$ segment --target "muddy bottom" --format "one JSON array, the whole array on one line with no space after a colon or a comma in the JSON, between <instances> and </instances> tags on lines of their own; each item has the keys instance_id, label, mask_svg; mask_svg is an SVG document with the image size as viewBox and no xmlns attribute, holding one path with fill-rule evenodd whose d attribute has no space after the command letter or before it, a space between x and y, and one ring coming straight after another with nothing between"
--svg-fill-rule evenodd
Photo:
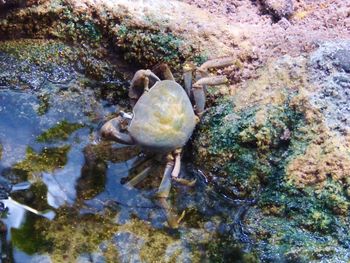
<instances>
[{"instance_id":1,"label":"muddy bottom","mask_svg":"<svg viewBox=\"0 0 350 263\"><path fill-rule=\"evenodd\" d=\"M0 53L0 173L3 184L14 185L9 199L1 200L7 208L2 214L3 229L1 241L2 262L199 262L203 260L221 260L228 256L232 262L242 260L245 256L241 249L249 247L249 241L240 225L240 219L248 207L246 203L231 199L220 192L219 187L209 183L203 173L189 162L182 164L181 176L191 180L196 179L196 184L192 187L174 184L169 199L169 204L174 214L183 217L177 230L168 226L167 214L154 197L165 164L147 157L136 147L101 141L98 135L99 126L121 108L126 103L121 99L114 104L103 95L103 89L117 83L127 89L128 81L110 79L106 82L92 80L77 71L74 66L59 66L51 64L43 69L25 60L21 60L4 53ZM127 187L124 181L151 165L153 169L150 177L135 187ZM35 209L39 214L23 209L22 204ZM31 183L27 189L25 182Z\"/></svg>"}]
</instances>

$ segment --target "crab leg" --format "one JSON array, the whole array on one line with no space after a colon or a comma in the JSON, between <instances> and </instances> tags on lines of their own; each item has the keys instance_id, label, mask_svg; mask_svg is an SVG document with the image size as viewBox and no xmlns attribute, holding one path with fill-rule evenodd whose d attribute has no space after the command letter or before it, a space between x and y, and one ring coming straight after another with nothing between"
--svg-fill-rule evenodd
<instances>
[{"instance_id":1,"label":"crab leg","mask_svg":"<svg viewBox=\"0 0 350 263\"><path fill-rule=\"evenodd\" d=\"M200 79L195 83L193 85L192 91L195 104L195 111L198 116L201 116L205 108L206 95L205 94L205 87L208 85L212 86L224 84L228 82L227 78L224 76L215 76L211 77L205 77Z\"/></svg>"},{"instance_id":2,"label":"crab leg","mask_svg":"<svg viewBox=\"0 0 350 263\"><path fill-rule=\"evenodd\" d=\"M130 135L126 132L122 132L121 129L121 125L124 119L120 116L110 120L103 125L101 129L101 134L103 138L116 141L116 142L124 144L132 145L135 143L134 142Z\"/></svg>"},{"instance_id":3,"label":"crab leg","mask_svg":"<svg viewBox=\"0 0 350 263\"><path fill-rule=\"evenodd\" d=\"M181 155L182 149L177 149L174 153L174 157L175 161L173 169L171 173L171 179L179 183L187 186L191 186L191 187L196 183L196 179L192 181L187 180L182 178L179 178L179 175L181 167Z\"/></svg>"},{"instance_id":4,"label":"crab leg","mask_svg":"<svg viewBox=\"0 0 350 263\"><path fill-rule=\"evenodd\" d=\"M182 178L179 178L179 176L181 165L181 153L182 149L179 149L174 152L175 157L175 164L171 176L172 174L172 179L178 183L180 183L180 184L192 187L196 183L196 179L195 179L192 181L187 180Z\"/></svg>"},{"instance_id":5,"label":"crab leg","mask_svg":"<svg viewBox=\"0 0 350 263\"><path fill-rule=\"evenodd\" d=\"M212 86L224 84L228 82L228 78L227 80L226 76L215 76L211 77L205 77L198 80L198 81L192 86L197 87L205 85L209 85Z\"/></svg>"},{"instance_id":6,"label":"crab leg","mask_svg":"<svg viewBox=\"0 0 350 263\"><path fill-rule=\"evenodd\" d=\"M168 224L170 227L175 229L178 228L179 222L181 218L182 217L178 218L177 214L173 211L171 206L169 204L167 198L168 198L171 187L171 182L172 172L174 168L174 162L171 154L168 154L168 159L161 183L158 190L156 194L156 200L155 200L163 210L167 219Z\"/></svg>"},{"instance_id":7,"label":"crab leg","mask_svg":"<svg viewBox=\"0 0 350 263\"><path fill-rule=\"evenodd\" d=\"M198 69L198 70L202 71L206 71L211 68L217 68L226 67L231 65L234 64L235 59L233 58L235 57L222 57L224 58L220 58L209 60L202 64Z\"/></svg>"},{"instance_id":8,"label":"crab leg","mask_svg":"<svg viewBox=\"0 0 350 263\"><path fill-rule=\"evenodd\" d=\"M171 174L172 178L178 178L179 172L180 174L181 164L181 155L182 149L178 149L174 152L174 156L175 162L174 167Z\"/></svg>"},{"instance_id":9,"label":"crab leg","mask_svg":"<svg viewBox=\"0 0 350 263\"><path fill-rule=\"evenodd\" d=\"M150 78L156 81L160 81L160 79L150 70L138 70L131 81L130 89L131 88L143 86L143 88L148 89L148 85L149 81Z\"/></svg>"},{"instance_id":10,"label":"crab leg","mask_svg":"<svg viewBox=\"0 0 350 263\"><path fill-rule=\"evenodd\" d=\"M147 177L150 173L152 167L148 167L134 177L128 182L126 184L127 187L133 187L139 183Z\"/></svg>"},{"instance_id":11,"label":"crab leg","mask_svg":"<svg viewBox=\"0 0 350 263\"><path fill-rule=\"evenodd\" d=\"M160 198L156 200L156 203L162 208L165 213L165 217L166 215L168 225L173 229L177 229L179 226L180 221L181 221L185 214L184 215L184 211L180 217L178 217L178 216L173 210L171 206L168 202L166 198Z\"/></svg>"},{"instance_id":12,"label":"crab leg","mask_svg":"<svg viewBox=\"0 0 350 263\"><path fill-rule=\"evenodd\" d=\"M193 98L195 106L194 109L197 116L201 117L202 114L205 108L206 97L204 87L202 86L198 87L193 87L192 90Z\"/></svg>"},{"instance_id":13,"label":"crab leg","mask_svg":"<svg viewBox=\"0 0 350 263\"><path fill-rule=\"evenodd\" d=\"M172 172L174 168L174 161L171 159L169 159L167 163L164 171L162 180L157 192L156 195L157 198L167 198L169 195L171 187L171 184Z\"/></svg>"},{"instance_id":14,"label":"crab leg","mask_svg":"<svg viewBox=\"0 0 350 263\"><path fill-rule=\"evenodd\" d=\"M183 68L183 76L185 91L186 91L188 96L191 97L192 80L192 76L193 72L196 68L196 66L192 63L186 63Z\"/></svg>"},{"instance_id":15,"label":"crab leg","mask_svg":"<svg viewBox=\"0 0 350 263\"><path fill-rule=\"evenodd\" d=\"M166 80L171 80L175 81L175 79L168 65L164 63L159 63L161 64L156 65L153 69L154 72L159 75L161 79Z\"/></svg>"}]
</instances>

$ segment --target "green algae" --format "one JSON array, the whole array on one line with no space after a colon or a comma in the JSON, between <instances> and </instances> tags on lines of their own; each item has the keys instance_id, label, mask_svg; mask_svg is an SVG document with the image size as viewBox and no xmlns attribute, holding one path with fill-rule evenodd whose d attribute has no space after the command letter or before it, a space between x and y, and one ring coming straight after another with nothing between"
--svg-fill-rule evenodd
<instances>
[{"instance_id":1,"label":"green algae","mask_svg":"<svg viewBox=\"0 0 350 263\"><path fill-rule=\"evenodd\" d=\"M234 198L249 198L257 201L246 216L245 223L252 239L252 251L257 253L259 259L265 262L308 262L321 259L340 259L345 260L350 258L347 252L350 242L347 232L350 226L348 215L349 209L348 182L340 176L329 176L320 184L306 184L301 187L289 178L290 174L289 166L295 159L305 155L310 146L321 144L328 139L327 130L320 123L318 114L308 104L303 90L289 89L285 87L296 86L295 80L291 80L287 69L280 68L277 77L270 71L262 72L262 77L248 84L245 90L237 93L243 97L233 97L222 100L205 115L197 133L194 148L200 165L216 175L226 178L223 182L224 189L232 189L228 193ZM321 151L330 152L328 144L320 147ZM296 82L305 78L301 74ZM270 93L271 97L264 97L265 93ZM265 75L274 76L268 80ZM334 162L332 158L325 162ZM260 94L264 99L257 98Z\"/></svg>"},{"instance_id":2,"label":"green algae","mask_svg":"<svg viewBox=\"0 0 350 263\"><path fill-rule=\"evenodd\" d=\"M164 29L146 28L142 25L137 25L130 23L127 17L120 21L111 17L100 14L96 17L87 14L76 12L66 2L52 1L45 12L35 9L22 13L15 13L11 14L5 19L0 20L2 34L10 36L22 32L29 37L44 38L48 39L53 37L61 41L77 44L81 47L83 42L82 53L86 53L91 52L83 49L101 51L95 56L100 58L103 57L107 58L106 51L114 53L121 54L127 62L136 63L145 67L151 67L158 63L163 62L169 63L172 68L180 69L182 64L186 61L193 61L199 65L206 61L207 55L196 47L190 44L182 38ZM62 56L62 60L74 61L77 56L68 49L60 44L54 44L53 42L48 51L47 57L49 61L53 59L52 53L57 57ZM3 48L4 51L11 52L21 57L26 57L29 51L28 46L22 45L18 47L12 47L10 45ZM40 46L38 48L34 47L33 51L39 55L41 61L45 61ZM29 29L24 27L18 21L27 20L31 21L27 23L34 26ZM40 27L36 27L37 21L46 21L40 23ZM99 19L99 15L104 17L105 21ZM23 56L20 51L23 46L24 51ZM42 49L45 55L46 49ZM120 29L115 31L116 26ZM9 26L13 23L13 27ZM58 52L50 52L56 50Z\"/></svg>"},{"instance_id":3,"label":"green algae","mask_svg":"<svg viewBox=\"0 0 350 263\"><path fill-rule=\"evenodd\" d=\"M53 245L39 232L33 231L32 226L35 222L37 220L36 215L32 214L28 214L25 223L18 229L12 229L11 231L12 241L14 246L29 254L34 254L40 251L45 251Z\"/></svg>"},{"instance_id":4,"label":"green algae","mask_svg":"<svg viewBox=\"0 0 350 263\"><path fill-rule=\"evenodd\" d=\"M70 123L65 120L63 120L47 130L40 135L35 139L39 142L49 142L66 141L73 132L85 126L83 124L75 123Z\"/></svg>"},{"instance_id":5,"label":"green algae","mask_svg":"<svg viewBox=\"0 0 350 263\"><path fill-rule=\"evenodd\" d=\"M125 60L131 62L137 62L142 65L151 66L161 62L166 62L172 67L177 67L185 61L185 57L181 54L180 49L184 44L184 40L170 33L166 33L141 29L131 28L125 25L121 25L117 34L118 45L123 51Z\"/></svg>"},{"instance_id":6,"label":"green algae","mask_svg":"<svg viewBox=\"0 0 350 263\"><path fill-rule=\"evenodd\" d=\"M51 172L58 168L63 167L67 162L67 154L70 150L70 146L63 146L61 147L45 148L39 153L35 152L31 147L27 147L25 159L15 164L13 167L17 173L21 174L24 180L31 177L36 174L43 172Z\"/></svg>"},{"instance_id":7,"label":"green algae","mask_svg":"<svg viewBox=\"0 0 350 263\"><path fill-rule=\"evenodd\" d=\"M291 110L288 105L280 106L270 105L262 108L252 107L246 109L239 112L233 112L234 108L230 101L212 109L209 113L210 117L201 127L198 133L200 137L199 142L199 148L208 143L210 144L206 149L206 155L215 161L209 163L213 170L218 170L223 176L230 175L230 181L240 189L244 189L245 193L256 192L261 187L260 183L266 181L271 173L273 168L268 160L274 156L269 156L272 152L276 151L275 155L281 154L285 150L289 143L290 138L283 138L283 134L290 131L292 124L296 117L296 113ZM200 148L196 151L203 151Z\"/></svg>"},{"instance_id":8,"label":"green algae","mask_svg":"<svg viewBox=\"0 0 350 263\"><path fill-rule=\"evenodd\" d=\"M309 134L305 134L305 119L302 113L294 110L290 105L286 104L282 106L270 105L265 105L261 107L252 107L236 112L231 102L227 103L211 109L199 131L199 140L204 146L209 140L210 144L207 149L210 160L209 166L221 176L230 177L226 182L226 188L234 189L232 193L235 197L257 199L257 207L263 212L257 220L258 226L253 220L248 224L250 228L256 229L257 246L262 246L262 257L277 253L283 256L278 260L296 260L302 262L312 259L316 259L322 255L326 258L330 255L335 256L337 251L333 246L343 243L343 249L350 243L350 239L345 236L350 225L348 218L343 216L349 212L349 201L343 184L330 179L321 190L314 187L307 187L301 190L287 180L285 168L292 159L304 153L311 140ZM329 241L323 246L317 244L316 235L328 235ZM278 243L270 241L276 240L276 236L269 236L267 240L260 231L266 228L266 233L280 235ZM266 113L267 118L261 118L258 114L262 112ZM312 247L318 253L314 253L308 247Z\"/></svg>"},{"instance_id":9,"label":"green algae","mask_svg":"<svg viewBox=\"0 0 350 263\"><path fill-rule=\"evenodd\" d=\"M30 39L21 39L23 40L3 41L0 42L0 51L11 55L21 60L25 60L38 65L45 66L49 63L53 63L63 65L67 65L74 61L78 60L77 52L71 47L59 41L50 40Z\"/></svg>"},{"instance_id":10,"label":"green algae","mask_svg":"<svg viewBox=\"0 0 350 263\"><path fill-rule=\"evenodd\" d=\"M102 241L109 239L118 228L105 218L98 215L79 215L71 209L64 208L60 208L54 221L48 221L42 218L31 216L20 229L11 231L14 235L13 241L15 246L30 254L40 252L45 253L50 252L53 262L74 262L81 253L94 252Z\"/></svg>"},{"instance_id":11,"label":"green algae","mask_svg":"<svg viewBox=\"0 0 350 263\"><path fill-rule=\"evenodd\" d=\"M62 6L62 11L58 14L62 22L57 29L56 34L57 37L71 41L88 40L92 43L98 44L102 38L102 32L97 23L96 23L87 15L81 14L79 17L75 14L73 9L69 6Z\"/></svg>"},{"instance_id":12,"label":"green algae","mask_svg":"<svg viewBox=\"0 0 350 263\"><path fill-rule=\"evenodd\" d=\"M277 216L263 216L257 209L252 209L247 216L249 225L254 226L254 232L251 233L252 239L256 242L256 249L260 254L259 258L264 262L279 262L283 261L292 262L309 262L312 260L329 260L338 258L342 258L343 261L348 257L346 248L342 247L343 241L338 241L329 235L321 234L312 232L299 227L293 220L281 218ZM268 242L271 238L274 242Z\"/></svg>"},{"instance_id":13,"label":"green algae","mask_svg":"<svg viewBox=\"0 0 350 263\"><path fill-rule=\"evenodd\" d=\"M242 245L238 245L234 239L225 237L218 236L206 245L205 250L208 257L209 262L222 263L230 262L235 263L257 263L259 262L255 254L249 253L242 253Z\"/></svg>"},{"instance_id":14,"label":"green algae","mask_svg":"<svg viewBox=\"0 0 350 263\"><path fill-rule=\"evenodd\" d=\"M43 116L44 115L49 111L50 107L50 95L46 93L42 94L41 93L38 97L39 103L37 111L37 113L39 116Z\"/></svg>"},{"instance_id":15,"label":"green algae","mask_svg":"<svg viewBox=\"0 0 350 263\"><path fill-rule=\"evenodd\" d=\"M177 237L173 237L164 231L155 229L145 222L135 219L130 220L127 224L123 225L114 224L114 218L115 214L107 211L103 216L99 215L79 215L76 209L68 208L60 208L54 221L48 221L42 218L31 216L21 228L16 230L12 230L14 237L13 241L15 246L30 254L39 252L44 253L50 253L53 262L74 262L82 253L89 253L98 252L102 254L108 262L116 262L118 258L118 250L113 242L113 237L119 233L131 233L140 239L144 241L140 253L141 259L145 262L153 262L155 258L160 262L165 262L164 258L167 246L177 240ZM176 253L174 254L170 262L176 262ZM103 252L98 248L101 244L104 244ZM200 262L198 258L193 258L193 262Z\"/></svg>"}]
</instances>

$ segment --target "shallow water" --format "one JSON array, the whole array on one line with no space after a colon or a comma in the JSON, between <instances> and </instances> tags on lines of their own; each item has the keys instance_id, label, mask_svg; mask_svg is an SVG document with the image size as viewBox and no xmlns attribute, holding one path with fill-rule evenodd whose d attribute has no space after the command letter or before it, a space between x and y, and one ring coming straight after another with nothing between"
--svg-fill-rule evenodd
<instances>
[{"instance_id":1,"label":"shallow water","mask_svg":"<svg viewBox=\"0 0 350 263\"><path fill-rule=\"evenodd\" d=\"M96 91L104 85L90 80L70 68L54 67L50 72L61 72L54 77L37 67L26 64L32 68L33 74L13 85L7 80L21 74L24 63L1 53L0 60L1 77L6 80L0 83L0 175L13 184L29 181L32 187L28 190L13 192L11 198L40 211L55 211L55 218L51 220L27 211L9 200L3 200L9 211L3 215L2 221L6 226L6 237L1 240L2 262L165 262L174 260L178 262L197 262L210 259L212 254L220 252L226 254L234 253L234 257L240 258L240 252L233 241L227 249L219 248L223 236L224 240L238 240L249 243L239 223L242 215L247 207L218 192L216 187L206 181L206 176L188 162L182 166L181 176L191 179L198 179L194 188L175 184L172 189L169 201L174 213L183 216L179 229L175 230L168 227L166 213L153 197L164 167L163 163L147 160L141 165L135 165L144 157L137 147L101 142L98 137L98 129L102 122L113 112L117 111L118 106L112 105L102 98L96 95ZM123 182L126 178L153 163L152 176L136 188L127 187Z\"/></svg>"}]
</instances>

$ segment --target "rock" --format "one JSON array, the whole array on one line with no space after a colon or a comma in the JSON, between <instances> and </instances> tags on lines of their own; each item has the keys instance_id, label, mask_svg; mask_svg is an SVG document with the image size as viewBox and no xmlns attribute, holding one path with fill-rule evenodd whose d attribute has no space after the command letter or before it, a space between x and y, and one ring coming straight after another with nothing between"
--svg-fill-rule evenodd
<instances>
[{"instance_id":1,"label":"rock","mask_svg":"<svg viewBox=\"0 0 350 263\"><path fill-rule=\"evenodd\" d=\"M349 105L350 97L350 75L348 74L350 71L350 41L341 41L337 42L330 42L322 44L318 50L311 55L309 66L311 73L312 84L319 87L316 92L312 93L311 101L320 112L325 116L325 120L330 129L341 134L346 135L350 129L350 109Z\"/></svg>"},{"instance_id":2,"label":"rock","mask_svg":"<svg viewBox=\"0 0 350 263\"><path fill-rule=\"evenodd\" d=\"M0 0L0 13L6 11L10 10L11 8L15 8L29 6L36 4L39 1L37 0Z\"/></svg>"},{"instance_id":3,"label":"rock","mask_svg":"<svg viewBox=\"0 0 350 263\"><path fill-rule=\"evenodd\" d=\"M115 244L118 251L119 256L119 260L121 263L132 262L142 262L140 255L140 251L145 241L141 238L140 238L129 232L120 232L115 235L113 239L114 244Z\"/></svg>"},{"instance_id":4,"label":"rock","mask_svg":"<svg viewBox=\"0 0 350 263\"><path fill-rule=\"evenodd\" d=\"M85 0L74 1L70 0L64 1L42 1L36 6L9 13L6 17L0 20L0 35L10 38L20 36L35 38L56 38L65 41L98 47L101 55L106 54L106 48L111 48L124 57L128 61L150 67L162 61L169 63L173 67L179 68L186 59L201 63L209 57L232 55L232 44L245 50L245 44L243 44L244 32L243 28L233 25L228 26L227 21L222 18L207 19L209 14L204 11L181 2L173 1L151 3L140 1L122 0L118 1L102 0L97 1ZM43 19L47 23L42 23Z\"/></svg>"},{"instance_id":5,"label":"rock","mask_svg":"<svg viewBox=\"0 0 350 263\"><path fill-rule=\"evenodd\" d=\"M208 111L193 143L198 164L207 169L207 173L224 178L220 184L226 189L233 189L230 193L233 198L256 199L257 204L252 207L245 218L245 224L253 243L253 251L257 251L260 261L296 261L307 262L326 257L332 261L348 258L347 251L350 240L346 235L350 225L348 216L350 209L349 191L350 185L350 159L349 112L348 75L345 71L347 64L339 58L339 53L346 57L344 50L349 50L349 41L324 42L311 54L294 58L285 56L270 64L258 72L259 78L247 82L237 89L232 97L227 97L224 102ZM323 243L317 243L321 238ZM312 251L318 251L315 255Z\"/></svg>"},{"instance_id":6,"label":"rock","mask_svg":"<svg viewBox=\"0 0 350 263\"><path fill-rule=\"evenodd\" d=\"M260 2L267 13L271 14L275 19L279 20L283 18L288 18L292 15L294 10L293 0L261 0Z\"/></svg>"},{"instance_id":7,"label":"rock","mask_svg":"<svg viewBox=\"0 0 350 263\"><path fill-rule=\"evenodd\" d=\"M347 73L350 73L350 49L342 49L344 50L339 50L335 53L334 57L336 61L335 64L337 66L342 69Z\"/></svg>"}]
</instances>

